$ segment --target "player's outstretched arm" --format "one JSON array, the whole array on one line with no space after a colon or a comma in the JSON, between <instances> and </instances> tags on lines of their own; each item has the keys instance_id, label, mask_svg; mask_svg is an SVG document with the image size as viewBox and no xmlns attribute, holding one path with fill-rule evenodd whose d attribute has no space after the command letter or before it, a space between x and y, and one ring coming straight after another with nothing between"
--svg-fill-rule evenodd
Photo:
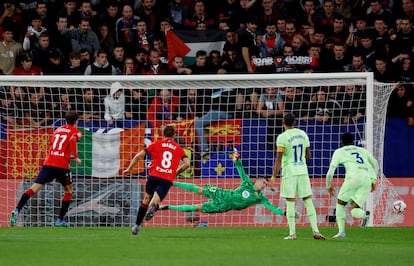
<instances>
[{"instance_id":1,"label":"player's outstretched arm","mask_svg":"<svg viewBox=\"0 0 414 266\"><path fill-rule=\"evenodd\" d=\"M278 215L280 215L284 216L285 214L284 210L281 209L277 207L268 201L267 197L262 203L264 207L268 209L274 213Z\"/></svg>"},{"instance_id":2,"label":"player's outstretched arm","mask_svg":"<svg viewBox=\"0 0 414 266\"><path fill-rule=\"evenodd\" d=\"M123 174L128 174L130 173L132 169L139 160L145 157L146 153L146 151L144 150L142 150L136 154L130 163L126 170L123 171Z\"/></svg>"}]
</instances>

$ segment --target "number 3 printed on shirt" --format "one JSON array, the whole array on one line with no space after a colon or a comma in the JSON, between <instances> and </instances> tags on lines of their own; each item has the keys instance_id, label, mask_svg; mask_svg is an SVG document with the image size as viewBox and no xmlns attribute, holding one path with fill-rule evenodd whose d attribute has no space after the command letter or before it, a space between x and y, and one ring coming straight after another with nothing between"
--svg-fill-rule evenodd
<instances>
[{"instance_id":1,"label":"number 3 printed on shirt","mask_svg":"<svg viewBox=\"0 0 414 266\"><path fill-rule=\"evenodd\" d=\"M359 156L361 155L357 152L352 152L354 153L350 153L356 157L356 162L360 164L364 164L364 161L362 157Z\"/></svg>"}]
</instances>

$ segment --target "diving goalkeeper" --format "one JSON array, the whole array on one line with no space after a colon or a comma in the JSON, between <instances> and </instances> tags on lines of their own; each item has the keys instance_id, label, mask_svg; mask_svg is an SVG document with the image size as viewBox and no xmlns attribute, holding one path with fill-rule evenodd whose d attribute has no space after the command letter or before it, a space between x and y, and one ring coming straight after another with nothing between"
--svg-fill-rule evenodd
<instances>
[{"instance_id":1,"label":"diving goalkeeper","mask_svg":"<svg viewBox=\"0 0 414 266\"><path fill-rule=\"evenodd\" d=\"M274 213L280 215L285 215L285 212L281 209L273 205L262 192L267 185L267 179L263 177L260 177L253 183L249 176L246 174L240 161L240 156L236 148L234 149L233 158L234 163L242 181L239 187L233 190L224 189L208 184L207 184L202 187L189 183L177 182L173 182L173 186L177 186L182 188L204 196L212 200L200 204L188 205L170 205L160 206L160 210L166 210L166 209L184 212L190 212L199 211L203 213L221 213L233 210L241 210L257 204L262 204L268 209Z\"/></svg>"}]
</instances>

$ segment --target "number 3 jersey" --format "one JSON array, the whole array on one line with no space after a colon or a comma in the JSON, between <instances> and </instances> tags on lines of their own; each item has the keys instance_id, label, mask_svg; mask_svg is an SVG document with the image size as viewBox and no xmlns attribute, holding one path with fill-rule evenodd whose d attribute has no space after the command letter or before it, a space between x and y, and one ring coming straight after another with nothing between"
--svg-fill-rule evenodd
<instances>
[{"instance_id":1,"label":"number 3 jersey","mask_svg":"<svg viewBox=\"0 0 414 266\"><path fill-rule=\"evenodd\" d=\"M182 147L171 139L162 139L151 144L145 149L147 153L151 155L152 162L147 173L151 176L157 177L168 180L173 182L176 176L176 172L181 160L187 156L185 152Z\"/></svg>"},{"instance_id":2,"label":"number 3 jersey","mask_svg":"<svg viewBox=\"0 0 414 266\"><path fill-rule=\"evenodd\" d=\"M81 139L82 133L78 129L71 125L67 124L56 129L53 133L49 148L48 155L44 163L44 165L52 166L67 169L69 169L69 165L71 158L72 153L74 158L78 158L77 149L77 142Z\"/></svg>"}]
</instances>

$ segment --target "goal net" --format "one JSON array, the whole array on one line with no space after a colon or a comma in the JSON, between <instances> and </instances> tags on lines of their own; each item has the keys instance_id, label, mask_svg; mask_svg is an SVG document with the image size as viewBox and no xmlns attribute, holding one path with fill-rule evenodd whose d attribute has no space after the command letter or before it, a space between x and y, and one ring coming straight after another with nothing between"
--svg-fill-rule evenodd
<instances>
[{"instance_id":1,"label":"goal net","mask_svg":"<svg viewBox=\"0 0 414 266\"><path fill-rule=\"evenodd\" d=\"M331 74L221 75L159 76L22 76L16 77L0 76L2 113L1 130L0 191L0 226L8 226L10 212L14 209L22 193L31 186L47 154L48 142L53 130L64 123L64 114L68 109L76 110L81 116L78 127L84 135L78 144L79 156L82 161L80 166L72 165L71 170L74 180L73 198L66 218L72 226L129 226L134 223L139 204L143 197L147 167L150 162L149 156L137 165L130 176L121 174L136 153L161 136L163 124L175 124L178 133L177 140L184 148L192 163L190 168L176 179L198 185L212 184L227 189L236 188L241 182L232 160L233 148L239 149L244 170L252 179L263 176L270 178L275 157L275 140L282 131L281 119L284 113L289 112L296 114L297 125L308 133L311 142L312 158L308 163L314 194L313 200L318 214L318 222L323 225L334 223L335 198L328 195L325 188L325 177L333 151L339 147L341 134L348 131L354 134L358 145L364 146L373 152L379 163L382 173L386 103L394 85L373 83L372 73L338 73ZM195 214L160 210L148 226L285 226L286 218L274 215L260 204L247 209L219 214ZM18 220L18 226L52 226L59 212L63 190L59 183L52 182L27 202ZM377 226L391 225L396 221L390 203L399 198L392 185L382 174L375 192L366 207L374 214L370 224ZM171 205L197 204L209 200L173 186L163 203ZM264 192L274 205L284 208L286 203L279 198L279 191L266 188ZM297 210L303 214L297 225L308 224L302 202L298 201ZM343 180L344 169L338 169L334 182L337 191ZM118 81L123 89L117 94L111 86ZM347 212L347 224L357 225Z\"/></svg>"}]
</instances>

